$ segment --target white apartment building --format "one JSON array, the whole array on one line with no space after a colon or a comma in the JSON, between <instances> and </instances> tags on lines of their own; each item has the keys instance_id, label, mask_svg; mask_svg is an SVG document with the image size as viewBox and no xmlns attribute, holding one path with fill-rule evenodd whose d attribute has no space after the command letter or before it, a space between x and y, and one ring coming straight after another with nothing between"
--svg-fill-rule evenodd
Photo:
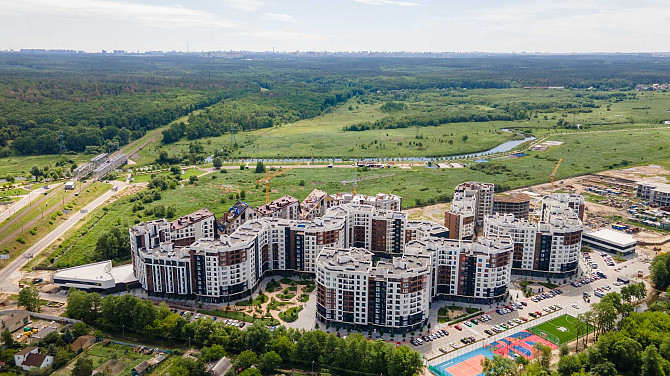
<instances>
[{"instance_id":1,"label":"white apartment building","mask_svg":"<svg viewBox=\"0 0 670 376\"><path fill-rule=\"evenodd\" d=\"M585 202L584 197L578 194L558 193L553 193L542 198L541 217L540 215L542 221L549 221L549 216L551 215L552 209L567 207L574 211L579 220L584 221ZM563 210L558 209L560 213Z\"/></svg>"},{"instance_id":2,"label":"white apartment building","mask_svg":"<svg viewBox=\"0 0 670 376\"><path fill-rule=\"evenodd\" d=\"M475 220L476 226L483 226L485 216L493 214L494 184L490 183L472 182L465 182L458 185L455 189L453 201L455 203L470 197L475 198Z\"/></svg>"}]
</instances>

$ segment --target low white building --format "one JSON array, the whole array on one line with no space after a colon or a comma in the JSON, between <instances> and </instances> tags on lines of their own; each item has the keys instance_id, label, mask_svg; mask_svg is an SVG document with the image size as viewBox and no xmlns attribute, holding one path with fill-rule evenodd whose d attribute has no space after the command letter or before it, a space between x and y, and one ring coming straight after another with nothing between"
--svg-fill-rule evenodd
<instances>
[{"instance_id":1,"label":"low white building","mask_svg":"<svg viewBox=\"0 0 670 376\"><path fill-rule=\"evenodd\" d=\"M74 287L81 290L103 292L126 291L126 286L138 282L133 273L133 265L131 264L121 266L114 268L111 260L105 261L58 270L53 277L54 284L63 289L67 289Z\"/></svg>"},{"instance_id":2,"label":"low white building","mask_svg":"<svg viewBox=\"0 0 670 376\"><path fill-rule=\"evenodd\" d=\"M594 232L585 232L582 237L583 244L597 251L602 251L610 253L626 255L634 254L637 242L635 238L631 235L610 229L604 228Z\"/></svg>"},{"instance_id":3,"label":"low white building","mask_svg":"<svg viewBox=\"0 0 670 376\"><path fill-rule=\"evenodd\" d=\"M39 368L45 368L53 363L53 357L49 355L39 354L39 347L27 347L17 352L14 356L15 365L21 368L26 371L30 371L30 369L34 367Z\"/></svg>"}]
</instances>

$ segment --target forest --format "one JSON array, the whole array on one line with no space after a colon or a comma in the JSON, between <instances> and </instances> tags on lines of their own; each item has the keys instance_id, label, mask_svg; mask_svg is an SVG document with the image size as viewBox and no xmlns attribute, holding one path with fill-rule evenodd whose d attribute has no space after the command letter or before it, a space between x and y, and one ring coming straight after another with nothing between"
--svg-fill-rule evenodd
<instances>
[{"instance_id":1,"label":"forest","mask_svg":"<svg viewBox=\"0 0 670 376\"><path fill-rule=\"evenodd\" d=\"M514 120L527 118L530 114L559 108L586 111L594 106L593 100L612 99L609 89L632 90L636 85L670 81L670 63L669 59L644 55L516 56L497 55L481 57L445 58L300 57L254 54L249 58L221 58L194 55L137 56L110 56L91 54L51 55L45 54L0 53L0 156L111 151L141 137L149 130L174 124L163 131L163 141L170 144L184 138L190 140L270 127L318 116L353 97L365 99L371 94L389 94L390 98L382 110L388 116L371 122L349 125L348 130L384 129L468 121ZM442 108L431 112L405 114L407 107L396 102L409 94L398 92L443 89L521 88L527 86L560 86L594 90L583 97L557 101L502 103L473 103L465 97L459 107ZM459 100L457 95L451 95L452 105Z\"/></svg>"}]
</instances>

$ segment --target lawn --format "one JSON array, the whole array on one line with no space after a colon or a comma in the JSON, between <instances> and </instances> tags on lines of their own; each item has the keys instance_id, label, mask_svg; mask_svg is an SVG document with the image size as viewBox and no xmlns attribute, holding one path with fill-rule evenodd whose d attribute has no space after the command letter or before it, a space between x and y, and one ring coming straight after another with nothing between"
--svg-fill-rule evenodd
<instances>
[{"instance_id":1,"label":"lawn","mask_svg":"<svg viewBox=\"0 0 670 376\"><path fill-rule=\"evenodd\" d=\"M530 331L541 336L558 345L570 342L577 338L578 332L575 325L576 321L576 318L566 314L529 329ZM592 332L595 328L591 325L589 325L589 332ZM566 328L565 332L557 328ZM542 332L550 334L548 336L544 336Z\"/></svg>"},{"instance_id":2,"label":"lawn","mask_svg":"<svg viewBox=\"0 0 670 376\"><path fill-rule=\"evenodd\" d=\"M109 360L114 360L113 374L121 376L130 376L132 368L144 361L153 357L153 355L148 355L135 352L133 347L123 345L111 344L105 346L103 343L98 343L83 352L80 356L92 360L94 369L100 366ZM52 374L56 376L69 376L78 356L67 365Z\"/></svg>"}]
</instances>

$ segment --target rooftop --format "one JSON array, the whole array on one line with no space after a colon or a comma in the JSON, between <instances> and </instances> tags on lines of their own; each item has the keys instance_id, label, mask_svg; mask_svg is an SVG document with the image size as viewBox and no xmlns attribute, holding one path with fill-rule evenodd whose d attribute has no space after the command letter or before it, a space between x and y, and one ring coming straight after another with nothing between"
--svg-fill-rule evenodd
<instances>
[{"instance_id":1,"label":"rooftop","mask_svg":"<svg viewBox=\"0 0 670 376\"><path fill-rule=\"evenodd\" d=\"M293 204L298 204L299 202L297 199L289 195L286 195L282 197L262 206L258 207L257 211L261 216L265 216L270 215L279 210Z\"/></svg>"},{"instance_id":2,"label":"rooftop","mask_svg":"<svg viewBox=\"0 0 670 376\"><path fill-rule=\"evenodd\" d=\"M114 268L111 260L94 263L58 270L54 275L54 279L100 281L107 280L112 280L116 283L128 283L136 280L133 271L132 263Z\"/></svg>"},{"instance_id":3,"label":"rooftop","mask_svg":"<svg viewBox=\"0 0 670 376\"><path fill-rule=\"evenodd\" d=\"M205 219L214 216L214 215L208 208L204 208L177 219L171 222L170 223L171 230L178 230L185 227L192 225Z\"/></svg>"},{"instance_id":4,"label":"rooftop","mask_svg":"<svg viewBox=\"0 0 670 376\"><path fill-rule=\"evenodd\" d=\"M607 228L603 228L594 232L585 232L584 235L594 239L605 241L621 246L631 246L637 243L636 239L631 235Z\"/></svg>"}]
</instances>

